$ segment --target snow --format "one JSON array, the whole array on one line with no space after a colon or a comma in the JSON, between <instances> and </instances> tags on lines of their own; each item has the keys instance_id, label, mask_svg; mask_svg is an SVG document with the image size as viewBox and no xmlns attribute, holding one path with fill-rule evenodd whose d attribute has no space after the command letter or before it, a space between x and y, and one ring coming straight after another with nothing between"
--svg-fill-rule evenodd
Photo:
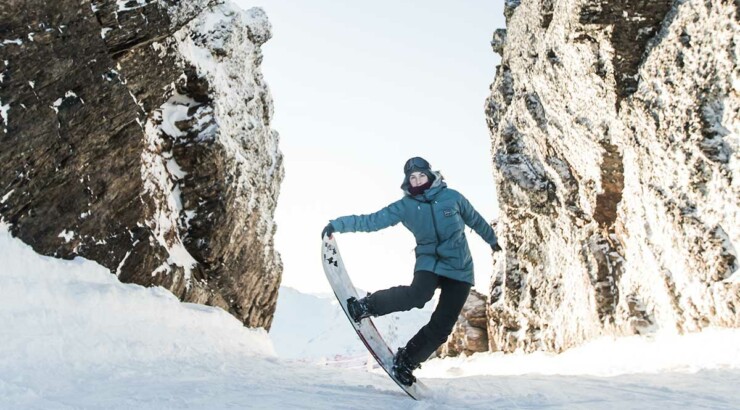
<instances>
[{"instance_id":1,"label":"snow","mask_svg":"<svg viewBox=\"0 0 740 410\"><path fill-rule=\"evenodd\" d=\"M126 261L129 257L132 251L128 251L117 267L115 274L117 277L120 276L122 267L124 266ZM139 241L137 240L132 244L132 248L133 248L137 245Z\"/></svg>"},{"instance_id":2,"label":"snow","mask_svg":"<svg viewBox=\"0 0 740 410\"><path fill-rule=\"evenodd\" d=\"M75 234L73 231L67 231L66 229L64 230L58 234L58 237L62 238L67 242L71 241L74 238Z\"/></svg>"},{"instance_id":3,"label":"snow","mask_svg":"<svg viewBox=\"0 0 740 410\"><path fill-rule=\"evenodd\" d=\"M166 164L166 167L169 173L174 176L178 179L183 179L187 174L187 173L183 171L179 165L173 158L169 158Z\"/></svg>"},{"instance_id":4,"label":"snow","mask_svg":"<svg viewBox=\"0 0 740 410\"><path fill-rule=\"evenodd\" d=\"M610 377L634 373L683 372L696 372L706 369L740 368L740 330L712 328L703 332L681 336L667 332L658 333L649 337L601 338L560 354L540 352L525 354L480 353L472 356L428 361L418 373L420 377L451 378L478 376L504 376L529 374ZM281 287L277 309L270 334L277 353L280 357L329 366L362 368L374 362L352 329L333 295L308 295L287 287ZM376 319L375 323L393 350L402 345L429 319L435 300L420 310L413 310Z\"/></svg>"},{"instance_id":5,"label":"snow","mask_svg":"<svg viewBox=\"0 0 740 410\"><path fill-rule=\"evenodd\" d=\"M530 354L516 353L507 355L499 353L480 353L467 357L430 361L418 374L423 377L427 372L433 377L455 377L489 375L522 375L529 374L610 377L638 373L653 374L665 372L680 372L693 373L708 369L740 369L740 333L739 329L709 328L702 332L685 335L663 333L648 337L637 336L618 338L600 338L560 354L538 352Z\"/></svg>"},{"instance_id":6,"label":"snow","mask_svg":"<svg viewBox=\"0 0 740 410\"><path fill-rule=\"evenodd\" d=\"M185 2L178 2L174 4L168 0L158 0L159 5L161 10L166 10L170 18L171 27L179 26L185 22L190 20L204 9L212 1L206 0L192 0Z\"/></svg>"},{"instance_id":7,"label":"snow","mask_svg":"<svg viewBox=\"0 0 740 410\"><path fill-rule=\"evenodd\" d=\"M22 45L22 40L19 38L11 40L9 39L3 40L0 44L0 46L4 46L8 44Z\"/></svg>"},{"instance_id":8,"label":"snow","mask_svg":"<svg viewBox=\"0 0 740 410\"><path fill-rule=\"evenodd\" d=\"M50 107L51 108L58 114L59 110L59 107L63 104L64 100L68 99L69 98L77 98L81 101L80 102L84 104L84 100L78 97L73 91L69 90L70 91L67 91L63 97L60 97L54 101ZM32 87L33 89L33 84Z\"/></svg>"},{"instance_id":9,"label":"snow","mask_svg":"<svg viewBox=\"0 0 740 410\"><path fill-rule=\"evenodd\" d=\"M148 4L147 0L116 0L117 6L117 12L132 10L146 6Z\"/></svg>"},{"instance_id":10,"label":"snow","mask_svg":"<svg viewBox=\"0 0 740 410\"><path fill-rule=\"evenodd\" d=\"M729 284L732 283L740 283L740 270L738 270L729 277L722 282L724 282Z\"/></svg>"},{"instance_id":11,"label":"snow","mask_svg":"<svg viewBox=\"0 0 740 410\"><path fill-rule=\"evenodd\" d=\"M5 203L9 197L13 194L14 190L15 189L12 189L4 195L0 200L0 204Z\"/></svg>"},{"instance_id":12,"label":"snow","mask_svg":"<svg viewBox=\"0 0 740 410\"><path fill-rule=\"evenodd\" d=\"M0 100L0 119L1 117L6 128L9 123L8 120L8 113L10 109L10 105L8 104L3 105L2 100Z\"/></svg>"},{"instance_id":13,"label":"snow","mask_svg":"<svg viewBox=\"0 0 740 410\"><path fill-rule=\"evenodd\" d=\"M76 95L75 93L70 90L66 92L64 98L76 98L80 99L81 103L85 104L84 103L84 100Z\"/></svg>"},{"instance_id":14,"label":"snow","mask_svg":"<svg viewBox=\"0 0 740 410\"><path fill-rule=\"evenodd\" d=\"M283 358L341 366L341 362L351 360L362 362L360 367L364 366L370 356L351 326L348 326L346 317L333 294L317 295L305 294L288 287L281 287L279 293L277 307L270 333L277 353ZM410 338L428 321L434 306L435 298L422 309L391 314L375 320L376 326L392 349L402 346ZM358 291L362 296L366 292Z\"/></svg>"},{"instance_id":15,"label":"snow","mask_svg":"<svg viewBox=\"0 0 740 410\"><path fill-rule=\"evenodd\" d=\"M51 107L58 115L58 107L62 105L63 99L61 96L60 98L59 98L53 102Z\"/></svg>"},{"instance_id":16,"label":"snow","mask_svg":"<svg viewBox=\"0 0 740 410\"><path fill-rule=\"evenodd\" d=\"M191 107L195 107L201 105L192 99L184 95L182 95L174 91L172 97L160 107L161 113L161 120L160 129L166 134L172 137L178 137L183 136L186 134L176 126L177 122L190 119L192 116L187 114Z\"/></svg>"},{"instance_id":17,"label":"snow","mask_svg":"<svg viewBox=\"0 0 740 410\"><path fill-rule=\"evenodd\" d=\"M146 111L144 108L143 103L136 98L136 97L131 90L129 90L129 94L134 102L141 108L142 113L145 113ZM114 71L113 69L112 71ZM125 85L125 82L124 83Z\"/></svg>"},{"instance_id":18,"label":"snow","mask_svg":"<svg viewBox=\"0 0 740 410\"><path fill-rule=\"evenodd\" d=\"M99 264L79 258L69 261L41 256L9 234L7 225L0 223L0 336L0 408L66 409L70 408L205 409L248 408L371 408L427 409L478 408L734 408L740 399L736 387L740 381L739 330L716 329L687 337L644 339L602 340L560 355L487 354L458 359L432 360L416 372L430 388L424 401L411 401L388 377L376 370L338 368L286 360L277 356L269 335L262 329L249 329L221 309L180 302L166 290L122 283Z\"/></svg>"},{"instance_id":19,"label":"snow","mask_svg":"<svg viewBox=\"0 0 740 410\"><path fill-rule=\"evenodd\" d=\"M183 267L186 286L190 286L192 268L197 264L197 260L187 251L179 235L172 235L172 239L168 239L168 234L181 228L180 215L184 212L179 184L186 174L176 162L171 151L162 151L163 134L169 137L176 138L186 135L176 126L177 122L190 119L188 112L191 107L198 105L195 101L176 92L173 83L171 87L173 95L151 114L144 127L148 147L142 153L142 163L141 172L146 190L159 198L156 204L157 208L154 216L148 223L153 229L158 242L167 250L169 255L167 262L153 271L152 276L162 272L170 272L170 265ZM186 228L189 218L182 220ZM135 101L135 96L131 94Z\"/></svg>"}]
</instances>

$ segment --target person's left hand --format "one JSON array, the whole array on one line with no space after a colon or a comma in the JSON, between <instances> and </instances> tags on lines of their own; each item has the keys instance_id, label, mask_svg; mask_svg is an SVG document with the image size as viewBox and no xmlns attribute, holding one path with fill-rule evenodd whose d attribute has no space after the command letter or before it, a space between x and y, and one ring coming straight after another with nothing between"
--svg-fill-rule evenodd
<instances>
[{"instance_id":1,"label":"person's left hand","mask_svg":"<svg viewBox=\"0 0 740 410\"><path fill-rule=\"evenodd\" d=\"M323 230L321 236L322 240L323 240L324 236L328 236L331 240L332 235L335 231L335 229L331 223L329 223Z\"/></svg>"},{"instance_id":2,"label":"person's left hand","mask_svg":"<svg viewBox=\"0 0 740 410\"><path fill-rule=\"evenodd\" d=\"M502 251L502 249L497 242L496 244L492 245L491 244L491 248L494 253L500 251Z\"/></svg>"}]
</instances>

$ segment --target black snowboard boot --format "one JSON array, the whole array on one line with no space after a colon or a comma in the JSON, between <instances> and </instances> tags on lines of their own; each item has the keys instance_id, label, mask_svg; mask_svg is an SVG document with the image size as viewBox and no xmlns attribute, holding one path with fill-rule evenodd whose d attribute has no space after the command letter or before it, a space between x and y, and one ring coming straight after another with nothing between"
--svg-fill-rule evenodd
<instances>
[{"instance_id":1,"label":"black snowboard boot","mask_svg":"<svg viewBox=\"0 0 740 410\"><path fill-rule=\"evenodd\" d=\"M412 373L415 369L421 366L417 363L412 362L407 353L406 348L399 348L395 356L394 357L392 370L396 379L406 386L411 386L416 380Z\"/></svg>"},{"instance_id":2,"label":"black snowboard boot","mask_svg":"<svg viewBox=\"0 0 740 410\"><path fill-rule=\"evenodd\" d=\"M365 297L358 300L354 297L350 297L347 301L347 309L350 316L356 323L360 323L361 320L368 317L374 316L374 313L370 304L368 297Z\"/></svg>"}]
</instances>

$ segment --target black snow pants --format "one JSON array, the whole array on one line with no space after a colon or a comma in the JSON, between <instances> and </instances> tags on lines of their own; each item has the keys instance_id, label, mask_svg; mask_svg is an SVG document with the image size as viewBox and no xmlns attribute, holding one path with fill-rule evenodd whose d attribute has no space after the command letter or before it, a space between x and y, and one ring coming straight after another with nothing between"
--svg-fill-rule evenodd
<instances>
[{"instance_id":1,"label":"black snow pants","mask_svg":"<svg viewBox=\"0 0 740 410\"><path fill-rule=\"evenodd\" d=\"M428 271L416 271L411 286L398 286L372 293L368 298L371 309L376 316L380 316L399 311L407 311L413 308L422 308L433 296L436 288L441 288L440 298L428 324L421 328L416 335L409 340L406 346L408 356L414 364L423 362L443 343L447 340L467 299L472 285L468 283L444 277Z\"/></svg>"}]
</instances>

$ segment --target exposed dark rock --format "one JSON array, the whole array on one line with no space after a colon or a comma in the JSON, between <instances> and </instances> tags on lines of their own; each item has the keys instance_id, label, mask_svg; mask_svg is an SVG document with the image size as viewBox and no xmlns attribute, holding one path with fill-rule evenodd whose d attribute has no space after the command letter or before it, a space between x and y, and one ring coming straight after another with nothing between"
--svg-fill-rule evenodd
<instances>
[{"instance_id":1,"label":"exposed dark rock","mask_svg":"<svg viewBox=\"0 0 740 410\"><path fill-rule=\"evenodd\" d=\"M4 108L0 133L0 217L10 224L11 232L40 253L69 259L79 255L105 265L123 281L168 288L182 300L222 307L250 326L269 328L274 311L282 267L273 244L274 225L272 218L283 170L275 132L268 128L273 106L259 73L260 45L269 38L269 25L260 10L241 11L222 1L151 1L147 2L10 0L0 11L0 38L19 40L0 43L0 105ZM195 48L223 63L216 69L186 53ZM214 69L232 70L229 88L214 81ZM207 29L200 20L207 16L223 22ZM228 102L234 108L232 113L217 112L218 105ZM253 66L251 77L238 77L245 65ZM231 115L250 126L233 129ZM239 18L240 13L250 13L251 26ZM244 47L245 41L252 41L255 47Z\"/></svg>"},{"instance_id":2,"label":"exposed dark rock","mask_svg":"<svg viewBox=\"0 0 740 410\"><path fill-rule=\"evenodd\" d=\"M521 0L504 0L504 15L506 19L507 25L509 21L509 20L513 14L516 8L521 4Z\"/></svg>"},{"instance_id":3,"label":"exposed dark rock","mask_svg":"<svg viewBox=\"0 0 740 410\"><path fill-rule=\"evenodd\" d=\"M496 87L497 91L487 98L485 111L487 124L491 132L495 132L500 126L501 115L510 104L514 94L514 87L513 80L511 76L510 69L505 65L499 65L496 69L496 78L500 80L490 86Z\"/></svg>"},{"instance_id":4,"label":"exposed dark rock","mask_svg":"<svg viewBox=\"0 0 740 410\"><path fill-rule=\"evenodd\" d=\"M591 0L584 5L580 11L580 23L608 26L611 31L611 41L614 51L612 62L617 88L617 103L632 94L636 91L638 68L643 59L643 54L647 47L649 41L658 31L675 0L625 0L621 1L607 0Z\"/></svg>"},{"instance_id":5,"label":"exposed dark rock","mask_svg":"<svg viewBox=\"0 0 740 410\"><path fill-rule=\"evenodd\" d=\"M524 96L526 108L532 116L532 117L536 122L538 126L544 131L547 127L547 120L545 112L539 97L536 92L532 93L529 93Z\"/></svg>"},{"instance_id":6,"label":"exposed dark rock","mask_svg":"<svg viewBox=\"0 0 740 410\"><path fill-rule=\"evenodd\" d=\"M494 52L500 55L503 53L503 48L506 41L506 29L498 29L495 30L491 41L491 45Z\"/></svg>"},{"instance_id":7,"label":"exposed dark rock","mask_svg":"<svg viewBox=\"0 0 740 410\"><path fill-rule=\"evenodd\" d=\"M552 21L554 10L554 4L555 0L541 0L541 6L540 4L542 18L541 22L540 27L544 29L548 29Z\"/></svg>"},{"instance_id":8,"label":"exposed dark rock","mask_svg":"<svg viewBox=\"0 0 740 410\"><path fill-rule=\"evenodd\" d=\"M604 148L604 154L600 168L601 172L601 186L602 192L596 196L596 206L594 210L593 217L600 225L603 229L610 230L617 218L617 207L622 199L622 192L624 188L624 166L617 146L605 141L600 141L600 145Z\"/></svg>"},{"instance_id":9,"label":"exposed dark rock","mask_svg":"<svg viewBox=\"0 0 740 410\"><path fill-rule=\"evenodd\" d=\"M475 353L488 351L489 346L487 326L487 303L486 296L474 290L472 290L464 306L459 319L446 343L441 346L437 351L437 357L453 357L461 354L470 355Z\"/></svg>"},{"instance_id":10,"label":"exposed dark rock","mask_svg":"<svg viewBox=\"0 0 740 410\"><path fill-rule=\"evenodd\" d=\"M732 150L728 145L726 141L731 132L721 125L725 112L724 103L721 98L714 98L707 96L703 100L699 108L702 128L701 131L703 137L698 146L708 159L719 163L726 164L729 162L732 155Z\"/></svg>"}]
</instances>

